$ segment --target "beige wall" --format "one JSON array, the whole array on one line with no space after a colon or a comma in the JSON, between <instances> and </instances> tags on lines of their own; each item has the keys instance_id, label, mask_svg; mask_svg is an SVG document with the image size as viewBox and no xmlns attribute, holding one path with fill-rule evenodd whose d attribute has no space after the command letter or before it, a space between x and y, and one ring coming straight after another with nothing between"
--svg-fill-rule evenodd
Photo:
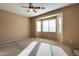
<instances>
[{"instance_id":1,"label":"beige wall","mask_svg":"<svg viewBox=\"0 0 79 59\"><path fill-rule=\"evenodd\" d=\"M51 12L40 15L34 18L35 19L47 16L59 13L61 13L62 11L63 15L63 42L68 43L66 44L70 44L79 45L79 4L74 4L76 5L73 5L66 7L53 11L51 11ZM44 35L46 36L50 35L49 36L52 34L49 35L48 33L48 35ZM73 43L70 42L71 40L72 42ZM34 25L33 23L32 25ZM33 18L32 19L33 21ZM32 35L33 35L33 34L32 33ZM53 36L54 35L52 35L52 36ZM56 36L56 38L57 38L57 37Z\"/></svg>"},{"instance_id":2,"label":"beige wall","mask_svg":"<svg viewBox=\"0 0 79 59\"><path fill-rule=\"evenodd\" d=\"M64 18L63 16L64 20L64 26L63 24L64 28L64 42L69 43L69 45L71 40L72 42L72 44L75 45L79 45L79 4L77 5L76 5L69 7L64 10Z\"/></svg>"},{"instance_id":3,"label":"beige wall","mask_svg":"<svg viewBox=\"0 0 79 59\"><path fill-rule=\"evenodd\" d=\"M42 38L44 38L56 40L57 34L56 36L56 32L42 32Z\"/></svg>"},{"instance_id":4,"label":"beige wall","mask_svg":"<svg viewBox=\"0 0 79 59\"><path fill-rule=\"evenodd\" d=\"M15 38L19 38L24 36L28 38L29 36L29 18L18 15L7 12L3 11L0 10L0 41L5 40L14 40Z\"/></svg>"},{"instance_id":5,"label":"beige wall","mask_svg":"<svg viewBox=\"0 0 79 59\"><path fill-rule=\"evenodd\" d=\"M29 18L30 20L30 35L31 33L30 37L32 38L36 37L36 36L35 32L36 30L35 26L36 28L35 23L35 19L33 18Z\"/></svg>"}]
</instances>

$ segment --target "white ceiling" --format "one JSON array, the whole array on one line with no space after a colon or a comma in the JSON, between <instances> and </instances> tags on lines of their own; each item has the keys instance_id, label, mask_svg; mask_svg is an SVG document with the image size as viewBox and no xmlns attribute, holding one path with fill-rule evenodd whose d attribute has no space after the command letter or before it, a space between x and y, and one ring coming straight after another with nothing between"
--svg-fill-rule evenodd
<instances>
[{"instance_id":1,"label":"white ceiling","mask_svg":"<svg viewBox=\"0 0 79 59\"><path fill-rule=\"evenodd\" d=\"M35 10L38 12L36 13L35 13L32 11L31 11L27 13L27 10L29 10L21 7L19 6L28 6L28 3L0 3L0 10L8 11L9 12L17 14L24 16L29 17L37 16L50 11L56 10L56 9L64 7L70 5L72 3L33 3L34 6L38 6L45 7L45 9L41 9L43 10L39 9Z\"/></svg>"}]
</instances>

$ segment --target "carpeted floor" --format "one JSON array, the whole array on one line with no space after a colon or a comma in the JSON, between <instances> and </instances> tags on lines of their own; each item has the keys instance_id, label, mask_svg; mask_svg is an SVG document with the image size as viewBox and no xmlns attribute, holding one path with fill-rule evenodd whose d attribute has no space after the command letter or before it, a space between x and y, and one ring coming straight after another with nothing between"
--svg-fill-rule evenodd
<instances>
[{"instance_id":1,"label":"carpeted floor","mask_svg":"<svg viewBox=\"0 0 79 59\"><path fill-rule=\"evenodd\" d=\"M25 39L17 41L7 43L3 44L0 45L0 56L16 56L22 52L31 42L36 41L47 43L49 44L58 46L64 49L65 52L70 56L72 56L73 55L72 50L71 48L62 44L60 44L55 41L46 39L36 38L28 38L30 39Z\"/></svg>"}]
</instances>

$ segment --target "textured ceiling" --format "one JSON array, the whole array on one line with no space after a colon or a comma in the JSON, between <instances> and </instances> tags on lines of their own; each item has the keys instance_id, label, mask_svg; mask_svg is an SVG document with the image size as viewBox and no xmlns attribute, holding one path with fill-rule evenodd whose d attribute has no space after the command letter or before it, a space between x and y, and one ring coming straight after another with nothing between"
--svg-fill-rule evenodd
<instances>
[{"instance_id":1,"label":"textured ceiling","mask_svg":"<svg viewBox=\"0 0 79 59\"><path fill-rule=\"evenodd\" d=\"M33 3L33 5L39 7L37 6L45 7L45 9L41 9L43 10L39 9L35 10L38 12L36 13L35 13L32 11L31 11L27 13L28 8L26 9L19 6L28 6L28 3L0 3L0 10L8 11L9 12L17 14L28 17L32 17L37 16L50 11L56 10L56 9L64 7L70 5L70 3Z\"/></svg>"}]
</instances>

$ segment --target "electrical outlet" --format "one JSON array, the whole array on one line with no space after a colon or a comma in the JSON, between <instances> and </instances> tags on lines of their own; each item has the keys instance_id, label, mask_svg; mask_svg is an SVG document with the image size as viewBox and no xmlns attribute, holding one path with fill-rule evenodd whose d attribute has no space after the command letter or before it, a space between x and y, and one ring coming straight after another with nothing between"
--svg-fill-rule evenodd
<instances>
[{"instance_id":1,"label":"electrical outlet","mask_svg":"<svg viewBox=\"0 0 79 59\"><path fill-rule=\"evenodd\" d=\"M70 43L72 43L72 40L70 40Z\"/></svg>"}]
</instances>

